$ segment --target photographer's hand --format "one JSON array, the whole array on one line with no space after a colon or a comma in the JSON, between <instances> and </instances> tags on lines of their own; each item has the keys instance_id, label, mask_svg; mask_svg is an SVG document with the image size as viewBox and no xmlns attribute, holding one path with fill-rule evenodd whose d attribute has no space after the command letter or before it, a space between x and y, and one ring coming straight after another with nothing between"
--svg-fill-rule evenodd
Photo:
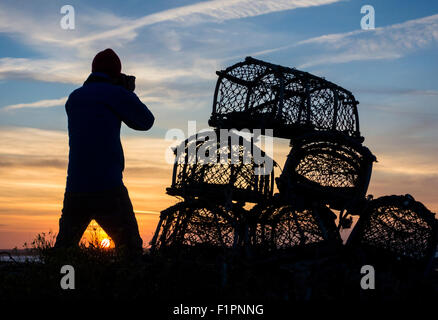
<instances>
[{"instance_id":1,"label":"photographer's hand","mask_svg":"<svg viewBox=\"0 0 438 320\"><path fill-rule=\"evenodd\" d=\"M121 73L117 80L115 84L119 85L123 87L127 90L133 92L135 89L135 76L129 75L128 75Z\"/></svg>"},{"instance_id":2,"label":"photographer's hand","mask_svg":"<svg viewBox=\"0 0 438 320\"><path fill-rule=\"evenodd\" d=\"M126 76L126 86L125 88L130 91L134 92L135 88L135 83L136 77L131 75L127 75L129 76Z\"/></svg>"}]
</instances>

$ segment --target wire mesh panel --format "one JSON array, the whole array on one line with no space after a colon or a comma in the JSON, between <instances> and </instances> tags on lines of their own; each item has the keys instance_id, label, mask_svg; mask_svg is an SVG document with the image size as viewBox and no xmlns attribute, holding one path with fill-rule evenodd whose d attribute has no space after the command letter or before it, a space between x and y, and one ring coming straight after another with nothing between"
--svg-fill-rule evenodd
<instances>
[{"instance_id":1,"label":"wire mesh panel","mask_svg":"<svg viewBox=\"0 0 438 320\"><path fill-rule=\"evenodd\" d=\"M272 64L249 57L243 62L238 63L222 71L217 72L219 77L217 82L213 105L213 111L209 123L212 127L241 129L248 128L273 129L275 136L289 139L293 137L313 130L322 131L334 131L341 132L355 138L362 139L360 135L357 102L351 92L336 85L322 78L294 69Z\"/></svg>"},{"instance_id":2,"label":"wire mesh panel","mask_svg":"<svg viewBox=\"0 0 438 320\"><path fill-rule=\"evenodd\" d=\"M183 201L162 211L159 224L158 224L154 238L151 243L153 249L168 248L196 247L209 248L230 248L237 245L241 242L241 225L244 218L244 211L241 207L235 206L229 209L219 205L200 200L201 201Z\"/></svg>"},{"instance_id":3,"label":"wire mesh panel","mask_svg":"<svg viewBox=\"0 0 438 320\"><path fill-rule=\"evenodd\" d=\"M422 204L409 195L403 196L386 196L370 201L364 211L361 215L348 240L349 245L356 245L365 249L370 248L381 252L385 255L390 255L398 259L405 258L411 260L427 262L435 255L437 240L437 223L433 214Z\"/></svg>"},{"instance_id":4,"label":"wire mesh panel","mask_svg":"<svg viewBox=\"0 0 438 320\"><path fill-rule=\"evenodd\" d=\"M171 187L166 190L171 195L177 195L185 198L200 196L215 200L222 200L228 198L234 200L240 200L254 202L269 198L273 192L274 170L275 162L250 141L236 134L229 132L226 140L216 139L216 133L214 131L197 134L184 141L175 151L176 156Z\"/></svg>"},{"instance_id":5,"label":"wire mesh panel","mask_svg":"<svg viewBox=\"0 0 438 320\"><path fill-rule=\"evenodd\" d=\"M273 203L269 205L254 207L253 211L259 212L259 216L254 225L256 229L252 229L251 238L251 242L253 246L275 250L287 249L310 246L314 246L323 243L336 243L340 244L340 237L335 224L336 215L326 207L322 206L304 209L299 209L290 204L279 204Z\"/></svg>"},{"instance_id":6,"label":"wire mesh panel","mask_svg":"<svg viewBox=\"0 0 438 320\"><path fill-rule=\"evenodd\" d=\"M355 203L357 200L364 199L369 183L373 163L376 159L369 150L358 142L341 134L320 132L311 134L292 140L292 148L288 156L282 173L277 182L280 193L287 196L293 195L330 205L334 209L344 209Z\"/></svg>"}]
</instances>

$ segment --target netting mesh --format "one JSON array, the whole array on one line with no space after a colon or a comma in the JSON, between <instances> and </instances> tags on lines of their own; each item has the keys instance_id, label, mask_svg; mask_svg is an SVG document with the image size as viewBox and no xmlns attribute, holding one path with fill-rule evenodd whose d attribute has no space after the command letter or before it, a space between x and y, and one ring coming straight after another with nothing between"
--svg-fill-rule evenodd
<instances>
[{"instance_id":1,"label":"netting mesh","mask_svg":"<svg viewBox=\"0 0 438 320\"><path fill-rule=\"evenodd\" d=\"M202 200L183 201L163 211L161 215L161 222L157 230L157 235L152 245L154 249L176 247L233 248L237 247L262 248L270 250L289 249L314 245L325 242L339 242L340 238L334 222L335 214L325 207L317 207L309 209L297 209L292 205L278 204L273 202L255 207L249 211L238 205L234 205L230 208L220 205L215 205Z\"/></svg>"},{"instance_id":2,"label":"netting mesh","mask_svg":"<svg viewBox=\"0 0 438 320\"><path fill-rule=\"evenodd\" d=\"M256 146L249 141L236 135L230 134L231 138L227 140L225 144L218 139L214 141L208 139L211 132L192 137L183 142L175 152L176 156L172 186L167 190L170 194L188 197L203 195L208 197L221 199L230 194L232 199L250 201L258 201L262 198L268 198L272 196L274 175L273 168L269 168L269 163L274 166L274 162L259 149L256 154L266 157L266 162L255 161L254 156Z\"/></svg>"},{"instance_id":3,"label":"netting mesh","mask_svg":"<svg viewBox=\"0 0 438 320\"><path fill-rule=\"evenodd\" d=\"M330 241L338 242L340 238L333 219L336 216L327 208L321 207L317 208L299 209L290 204L272 204L264 207L255 207L254 210L261 211L261 215L256 225L255 234L253 234L252 244L257 246L266 247L270 249L287 249L311 245L315 245L319 243Z\"/></svg>"},{"instance_id":4,"label":"netting mesh","mask_svg":"<svg viewBox=\"0 0 438 320\"><path fill-rule=\"evenodd\" d=\"M216 90L213 111L210 121L211 126L225 128L259 128L264 129L273 127L275 136L287 138L313 130L326 131L338 131L354 137L360 137L357 109L357 102L350 92L326 80L301 71L271 64L248 57L245 61L218 72L219 77Z\"/></svg>"},{"instance_id":5,"label":"netting mesh","mask_svg":"<svg viewBox=\"0 0 438 320\"><path fill-rule=\"evenodd\" d=\"M419 260L428 260L434 255L437 241L437 233L434 215L420 203L416 201L410 196L385 196L371 201L362 214L352 234L350 242L375 248L392 253L397 256Z\"/></svg>"},{"instance_id":6,"label":"netting mesh","mask_svg":"<svg viewBox=\"0 0 438 320\"><path fill-rule=\"evenodd\" d=\"M265 65L259 64L246 64L240 63L239 62L238 67L234 68L232 67L228 68L229 72L230 75L242 80L247 81L253 81L261 76L266 73L267 69L268 69Z\"/></svg>"},{"instance_id":7,"label":"netting mesh","mask_svg":"<svg viewBox=\"0 0 438 320\"><path fill-rule=\"evenodd\" d=\"M357 142L338 134L316 133L293 141L293 146L289 154L283 171L278 182L280 192L293 192L306 197L310 196L314 199L319 199L337 207L338 199L353 199L365 197L370 177L372 165L375 158L368 149Z\"/></svg>"},{"instance_id":8,"label":"netting mesh","mask_svg":"<svg viewBox=\"0 0 438 320\"><path fill-rule=\"evenodd\" d=\"M202 246L202 247L231 248L239 236L237 227L241 218L239 212L233 212L233 209L227 209L223 206L210 204L202 201L192 201L188 202L181 202L161 212L161 224L156 232L158 233L154 243L152 243L154 248L175 247L187 246L191 247Z\"/></svg>"}]
</instances>

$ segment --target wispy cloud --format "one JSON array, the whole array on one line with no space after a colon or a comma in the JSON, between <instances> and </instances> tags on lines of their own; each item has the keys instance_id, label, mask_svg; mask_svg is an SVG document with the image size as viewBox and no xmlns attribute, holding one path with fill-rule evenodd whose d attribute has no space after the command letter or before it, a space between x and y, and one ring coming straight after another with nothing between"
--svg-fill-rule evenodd
<instances>
[{"instance_id":1,"label":"wispy cloud","mask_svg":"<svg viewBox=\"0 0 438 320\"><path fill-rule=\"evenodd\" d=\"M55 99L47 99L34 102L30 103L23 103L10 105L3 107L3 110L7 111L8 110L12 110L26 108L43 108L61 106L65 105L66 101L67 101L67 97L61 97L63 98Z\"/></svg>"},{"instance_id":2,"label":"wispy cloud","mask_svg":"<svg viewBox=\"0 0 438 320\"><path fill-rule=\"evenodd\" d=\"M423 90L403 88L397 88L381 87L379 88L375 87L373 88L369 87L366 87L362 88L358 88L352 91L363 93L366 94L371 94L394 95L402 95L423 96L438 96L438 90Z\"/></svg>"},{"instance_id":3,"label":"wispy cloud","mask_svg":"<svg viewBox=\"0 0 438 320\"><path fill-rule=\"evenodd\" d=\"M380 36L380 39L375 39L373 45L383 38L393 40L398 40L398 47L411 48L420 47L426 45L430 42L438 40L438 14L408 21L384 27L379 27L372 30L359 30L345 33L331 34L320 36L298 42L299 45L304 44L316 43L331 44L338 48L342 47L351 38L358 35L368 35L372 37ZM389 47L393 47L394 43L390 42ZM381 45L384 46L384 40Z\"/></svg>"},{"instance_id":4,"label":"wispy cloud","mask_svg":"<svg viewBox=\"0 0 438 320\"><path fill-rule=\"evenodd\" d=\"M94 34L76 39L72 42L75 45L92 41L129 35L137 29L150 25L166 21L174 21L191 24L208 21L221 21L251 17L275 12L299 8L317 6L330 4L341 0L247 0L214 0L201 2L191 5L175 8L144 16L129 23L102 33Z\"/></svg>"},{"instance_id":5,"label":"wispy cloud","mask_svg":"<svg viewBox=\"0 0 438 320\"><path fill-rule=\"evenodd\" d=\"M85 64L79 59L73 59L47 58L43 59L15 58L8 57L6 58L0 58L0 79L31 79L41 81L67 83L79 83L84 80L84 76L90 72L90 63Z\"/></svg>"},{"instance_id":6,"label":"wispy cloud","mask_svg":"<svg viewBox=\"0 0 438 320\"><path fill-rule=\"evenodd\" d=\"M68 83L78 84L83 82L85 77L91 70L91 63L88 59L86 60L78 58L73 58L66 60L49 58L45 59L11 58L0 58L0 79L32 79L42 81ZM124 69L145 75L149 81L160 82L183 77L187 79L193 78L200 79L210 79L216 76L210 70L206 70L206 66L214 68L216 64L212 61L205 59L201 59L184 67L175 68L155 65L151 62L131 61L125 64Z\"/></svg>"},{"instance_id":7,"label":"wispy cloud","mask_svg":"<svg viewBox=\"0 0 438 320\"><path fill-rule=\"evenodd\" d=\"M315 46L321 54L309 55L306 62L302 63L298 68L305 68L318 65L345 63L355 61L390 59L395 59L400 58L416 50L428 47L438 41L438 14L408 21L401 23L383 27L379 27L373 30L359 30L343 33L328 34L300 41L296 43L275 48L269 49L254 53L254 55L260 55L305 46Z\"/></svg>"},{"instance_id":8,"label":"wispy cloud","mask_svg":"<svg viewBox=\"0 0 438 320\"><path fill-rule=\"evenodd\" d=\"M301 67L307 67L321 64L334 63L341 63L364 60L395 59L402 57L414 51L428 46L438 41L438 14L426 17L408 21L390 26L377 28L373 30L360 30L346 33L325 35L299 42L298 45L312 45L323 46L326 51L324 55L303 64Z\"/></svg>"},{"instance_id":9,"label":"wispy cloud","mask_svg":"<svg viewBox=\"0 0 438 320\"><path fill-rule=\"evenodd\" d=\"M205 81L213 82L216 77L214 71L219 68L217 62L207 59L201 59L181 65L165 66L154 65L152 61L143 62L138 58L132 61L128 61L124 66L125 72L136 74L137 95L146 103L158 104L167 109L182 109L190 102L192 110L204 104L206 99L210 100L210 90L206 90ZM0 58L0 79L30 79L47 82L68 83L79 85L83 83L90 71L90 61L84 61L80 59L73 60L43 59L11 58ZM62 106L66 103L67 96L57 99L43 99L26 103L18 103L5 106L0 109L4 111L31 108L42 108ZM181 101L186 102L181 105Z\"/></svg>"},{"instance_id":10,"label":"wispy cloud","mask_svg":"<svg viewBox=\"0 0 438 320\"><path fill-rule=\"evenodd\" d=\"M195 24L205 22L221 22L227 20L251 17L287 10L325 5L341 1L342 0L213 0L211 1L203 1L190 5L173 8L155 13L149 14L139 18L119 17L112 13L99 10L88 10L89 14L78 15L79 22L83 24L81 31L77 31L74 37L67 36L58 26L59 18L52 15L52 19L46 21L39 16L24 14L22 12L6 6L0 6L0 31L21 34L28 42L41 43L77 48L79 44L83 45L93 43L99 40L114 41L118 40L131 41L136 38L138 29L148 26L169 21L187 24Z\"/></svg>"}]
</instances>

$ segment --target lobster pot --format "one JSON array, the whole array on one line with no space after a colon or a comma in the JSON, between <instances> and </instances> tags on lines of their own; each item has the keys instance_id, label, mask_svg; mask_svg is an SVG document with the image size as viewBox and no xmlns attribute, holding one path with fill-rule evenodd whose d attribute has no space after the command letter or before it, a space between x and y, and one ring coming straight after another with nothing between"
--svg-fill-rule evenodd
<instances>
[{"instance_id":1,"label":"lobster pot","mask_svg":"<svg viewBox=\"0 0 438 320\"><path fill-rule=\"evenodd\" d=\"M434 257L437 243L437 223L433 214L422 204L409 195L403 196L385 196L371 201L364 210L361 215L348 240L348 245L355 245L361 248L386 257L392 257L397 260L429 262Z\"/></svg>"},{"instance_id":2,"label":"lobster pot","mask_svg":"<svg viewBox=\"0 0 438 320\"><path fill-rule=\"evenodd\" d=\"M335 224L336 215L326 207L317 207L306 209L298 209L289 204L273 204L265 206L257 206L252 209L258 212L260 216L256 223L256 227L251 234L251 241L254 246L271 250L277 250L301 248L312 248L324 244L340 244L340 236Z\"/></svg>"},{"instance_id":3,"label":"lobster pot","mask_svg":"<svg viewBox=\"0 0 438 320\"><path fill-rule=\"evenodd\" d=\"M203 248L231 248L241 243L241 236L240 232L244 214L239 210L245 210L240 207L229 209L219 205L213 205L208 202L195 200L187 202L183 201L162 211L159 223L156 230L155 235L151 243L153 249L194 247Z\"/></svg>"},{"instance_id":4,"label":"lobster pot","mask_svg":"<svg viewBox=\"0 0 438 320\"><path fill-rule=\"evenodd\" d=\"M372 165L376 158L369 150L358 142L341 134L329 133L314 133L292 140L292 148L288 156L282 173L277 182L280 192L287 197L298 196L309 201L317 201L334 209L340 210L352 207L355 203L365 197L368 187L372 170Z\"/></svg>"},{"instance_id":5,"label":"lobster pot","mask_svg":"<svg viewBox=\"0 0 438 320\"><path fill-rule=\"evenodd\" d=\"M234 128L239 129L248 128L273 129L275 136L288 139L312 131L337 131L361 140L357 107L358 103L351 92L324 79L305 72L294 69L272 64L249 57L244 61L236 64L222 71L217 71L218 78L214 96L213 109L209 124L214 127L221 128Z\"/></svg>"},{"instance_id":6,"label":"lobster pot","mask_svg":"<svg viewBox=\"0 0 438 320\"><path fill-rule=\"evenodd\" d=\"M269 198L273 194L274 180L274 167L276 163L250 141L236 134L228 133L228 138L221 141L219 136L216 140L216 132L211 132L196 134L185 141L175 149L176 158L173 171L172 184L167 190L167 194L188 198L201 197L216 201L233 200L256 202Z\"/></svg>"}]
</instances>

